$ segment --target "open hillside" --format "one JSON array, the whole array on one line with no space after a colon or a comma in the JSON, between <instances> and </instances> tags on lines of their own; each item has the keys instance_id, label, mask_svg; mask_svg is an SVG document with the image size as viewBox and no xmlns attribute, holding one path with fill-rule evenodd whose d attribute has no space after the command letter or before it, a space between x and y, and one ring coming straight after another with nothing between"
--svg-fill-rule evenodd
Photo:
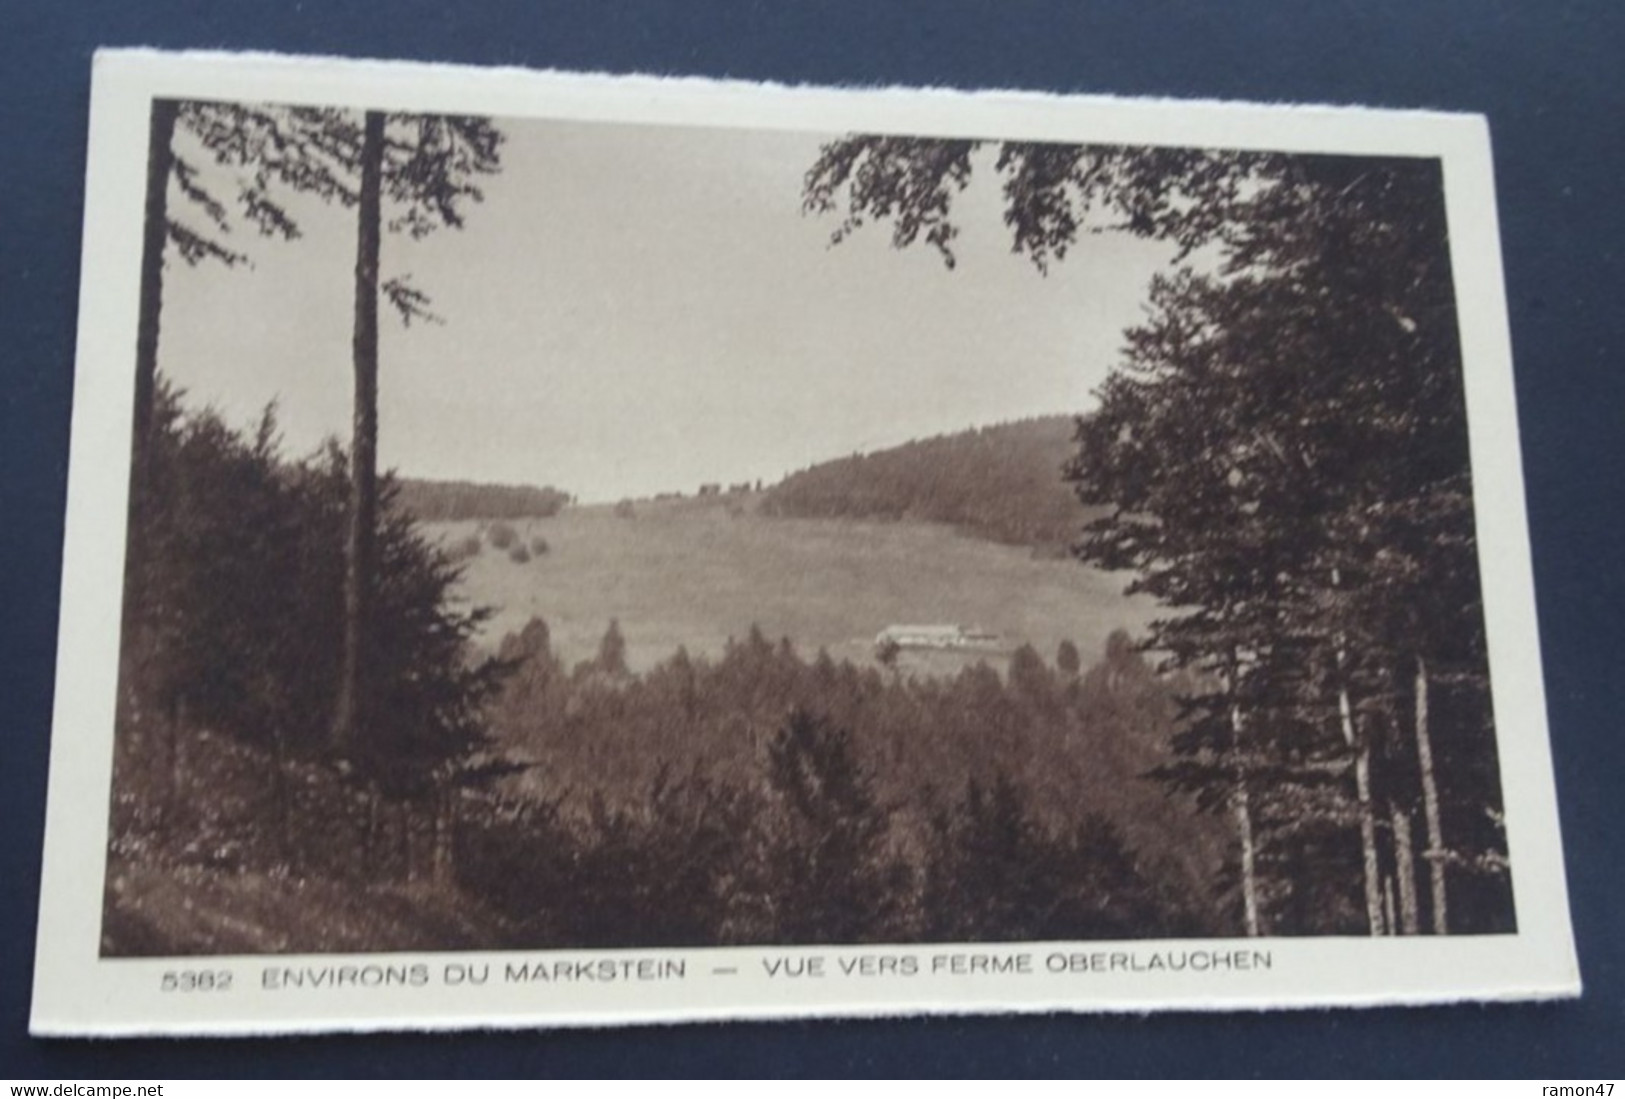
<instances>
[{"instance_id":1,"label":"open hillside","mask_svg":"<svg viewBox=\"0 0 1625 1099\"><path fill-rule=\"evenodd\" d=\"M789 517L927 521L947 524L968 533L1006 544L1038 547L1059 552L1077 536L1080 526L1090 517L1062 478L1062 469L1074 452L1074 420L1064 416L1049 416L990 426L914 441L894 448L828 461L793 474L768 490L760 506L766 514Z\"/></svg>"},{"instance_id":2,"label":"open hillside","mask_svg":"<svg viewBox=\"0 0 1625 1099\"><path fill-rule=\"evenodd\" d=\"M611 618L619 621L633 668L648 668L683 645L694 655L720 655L730 638L741 638L755 625L774 640L784 636L809 657L826 648L832 657L869 665L877 632L894 623L937 622L975 625L999 634L1005 651L1026 642L1050 659L1064 639L1086 652L1099 652L1114 628L1140 633L1151 615L1150 602L1123 598L1124 577L958 533L944 524L827 518L775 519L719 498L640 503L631 516L610 507L572 507L549 519L513 524L517 542L528 547L522 563L493 542L474 540L477 522L434 524L428 528L447 547L482 546L462 562L461 595L474 605L493 609L480 634L490 645L537 614L546 619L561 657L572 662L592 656Z\"/></svg>"}]
</instances>

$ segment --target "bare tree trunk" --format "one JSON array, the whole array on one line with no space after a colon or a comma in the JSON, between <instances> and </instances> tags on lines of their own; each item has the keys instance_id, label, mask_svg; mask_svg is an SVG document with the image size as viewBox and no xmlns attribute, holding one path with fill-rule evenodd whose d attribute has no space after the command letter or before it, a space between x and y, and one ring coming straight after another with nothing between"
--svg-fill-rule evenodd
<instances>
[{"instance_id":1,"label":"bare tree trunk","mask_svg":"<svg viewBox=\"0 0 1625 1099\"><path fill-rule=\"evenodd\" d=\"M377 498L376 478L379 272L382 156L384 117L381 112L366 112L361 158L353 336L354 397L352 445L350 459L351 493L345 576L345 620L339 684L332 730L333 749L341 755L352 754L366 729L368 716L363 712L368 686L368 636L371 614Z\"/></svg>"},{"instance_id":2,"label":"bare tree trunk","mask_svg":"<svg viewBox=\"0 0 1625 1099\"><path fill-rule=\"evenodd\" d=\"M1399 926L1401 933L1407 935L1420 934L1420 920L1418 898L1416 889L1414 849L1410 814L1398 806L1392 810L1391 822L1394 844L1396 866L1395 873L1398 894Z\"/></svg>"},{"instance_id":3,"label":"bare tree trunk","mask_svg":"<svg viewBox=\"0 0 1625 1099\"><path fill-rule=\"evenodd\" d=\"M1446 853L1442 832L1438 791L1434 767L1429 724L1429 685L1427 665L1419 654L1416 660L1415 693L1415 739L1418 756L1428 848L1423 854L1429 865L1433 932L1440 935L1449 934L1448 923L1446 879Z\"/></svg>"},{"instance_id":4,"label":"bare tree trunk","mask_svg":"<svg viewBox=\"0 0 1625 1099\"><path fill-rule=\"evenodd\" d=\"M1231 800L1239 837L1244 916L1246 933L1250 938L1262 935L1257 892L1256 871L1256 848L1251 816L1249 787L1244 765L1238 762L1235 787Z\"/></svg>"},{"instance_id":5,"label":"bare tree trunk","mask_svg":"<svg viewBox=\"0 0 1625 1099\"><path fill-rule=\"evenodd\" d=\"M1236 699L1238 668L1237 654L1231 652L1226 688L1231 700L1229 710L1232 738L1231 748L1235 764L1234 787L1230 799L1232 812L1235 818L1240 850L1241 877L1245 930L1248 937L1259 937L1262 932L1258 898L1256 864L1256 844L1251 813L1249 779L1243 751L1244 722L1240 706Z\"/></svg>"},{"instance_id":6,"label":"bare tree trunk","mask_svg":"<svg viewBox=\"0 0 1625 1099\"><path fill-rule=\"evenodd\" d=\"M1338 683L1338 708L1343 736L1354 754L1356 789L1361 842L1365 901L1369 933L1374 936L1385 934L1388 926L1384 918L1375 818L1372 802L1369 746L1358 738L1354 725L1349 695L1346 685ZM1343 663L1343 650L1340 645L1337 651L1339 668Z\"/></svg>"},{"instance_id":7,"label":"bare tree trunk","mask_svg":"<svg viewBox=\"0 0 1625 1099\"><path fill-rule=\"evenodd\" d=\"M168 238L167 196L173 169L172 141L178 112L177 101L157 98L151 104L138 316L132 440L132 500L145 487L148 455L156 391L157 356L161 318L164 259Z\"/></svg>"},{"instance_id":8,"label":"bare tree trunk","mask_svg":"<svg viewBox=\"0 0 1625 1099\"><path fill-rule=\"evenodd\" d=\"M1353 717L1346 672L1347 658L1345 640L1340 634L1336 639L1334 652L1338 679L1337 696L1341 732L1346 744L1354 754L1356 793L1361 841L1365 901L1369 934L1376 936L1385 934L1389 928L1384 916L1375 813L1372 802L1371 779L1371 755L1369 746L1357 733ZM1341 587L1340 569L1334 567L1330 572L1333 589Z\"/></svg>"}]
</instances>

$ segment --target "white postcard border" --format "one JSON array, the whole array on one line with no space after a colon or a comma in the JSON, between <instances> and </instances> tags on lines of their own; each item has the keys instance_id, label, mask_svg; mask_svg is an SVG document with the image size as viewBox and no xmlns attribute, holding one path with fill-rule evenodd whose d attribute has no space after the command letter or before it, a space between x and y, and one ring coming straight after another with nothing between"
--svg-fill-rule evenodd
<instances>
[{"instance_id":1,"label":"white postcard border","mask_svg":"<svg viewBox=\"0 0 1625 1099\"><path fill-rule=\"evenodd\" d=\"M1580 978L1569 919L1548 738L1487 125L1481 117L1435 113L890 89L812 89L686 79L632 78L278 56L99 51L94 69L56 695L32 1023L35 1034L210 1034L525 1026L931 1012L1268 1008L1576 996ZM1465 373L1487 630L1518 932L1503 936L1285 939L1106 943L405 954L136 959L99 958L118 649L147 124L153 97L239 99L613 122L836 132L859 132L1442 157ZM431 977L420 987L267 990L266 969L421 965ZM682 961L681 980L499 981L511 965L642 958ZM1270 967L1175 973L1143 968L1150 958L1263 952ZM1033 974L931 973L937 955L1028 955ZM844 977L838 960L862 955L912 956L923 972L913 977ZM231 993L161 992L164 972L231 971ZM832 973L822 978L768 977L764 962L819 957ZM1105 971L1049 973L1055 955L1104 956ZM489 983L446 985L446 966L490 966Z\"/></svg>"}]
</instances>

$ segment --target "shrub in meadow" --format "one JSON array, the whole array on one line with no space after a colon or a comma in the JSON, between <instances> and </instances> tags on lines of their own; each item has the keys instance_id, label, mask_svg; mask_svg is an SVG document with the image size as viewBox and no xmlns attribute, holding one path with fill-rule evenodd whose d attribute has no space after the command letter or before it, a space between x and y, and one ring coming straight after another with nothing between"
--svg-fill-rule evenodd
<instances>
[{"instance_id":1,"label":"shrub in meadow","mask_svg":"<svg viewBox=\"0 0 1625 1099\"><path fill-rule=\"evenodd\" d=\"M491 544L499 550L507 550L516 545L519 541L517 532L510 524L500 521L491 523L487 535Z\"/></svg>"}]
</instances>

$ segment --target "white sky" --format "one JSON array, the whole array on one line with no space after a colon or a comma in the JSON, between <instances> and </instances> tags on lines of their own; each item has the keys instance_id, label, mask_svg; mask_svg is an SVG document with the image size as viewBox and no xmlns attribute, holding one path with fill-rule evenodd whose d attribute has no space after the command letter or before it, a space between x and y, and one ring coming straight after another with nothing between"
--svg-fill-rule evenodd
<instances>
[{"instance_id":1,"label":"white sky","mask_svg":"<svg viewBox=\"0 0 1625 1099\"><path fill-rule=\"evenodd\" d=\"M1172 257L1168 246L1110 234L1086 238L1047 278L1009 251L997 179L985 157L955 211L962 230L953 272L927 247L893 251L886 224L872 224L838 247L827 246L834 220L800 213L802 179L824 139L805 134L504 120L503 172L485 181L486 202L470 209L466 228L421 240L385 238L384 276L409 273L447 323L403 328L387 303L381 310L380 449L382 464L414 476L555 485L594 502L693 488L706 481L768 480L818 461L938 433L1030 415L1081 411L1117 356L1123 327L1140 321L1149 277ZM281 244L238 229L230 242L253 256L253 268L167 264L159 366L198 402L214 403L234 423L247 423L275 398L289 454L309 453L328 435L349 436L354 211L300 201L304 240Z\"/></svg>"}]
</instances>

